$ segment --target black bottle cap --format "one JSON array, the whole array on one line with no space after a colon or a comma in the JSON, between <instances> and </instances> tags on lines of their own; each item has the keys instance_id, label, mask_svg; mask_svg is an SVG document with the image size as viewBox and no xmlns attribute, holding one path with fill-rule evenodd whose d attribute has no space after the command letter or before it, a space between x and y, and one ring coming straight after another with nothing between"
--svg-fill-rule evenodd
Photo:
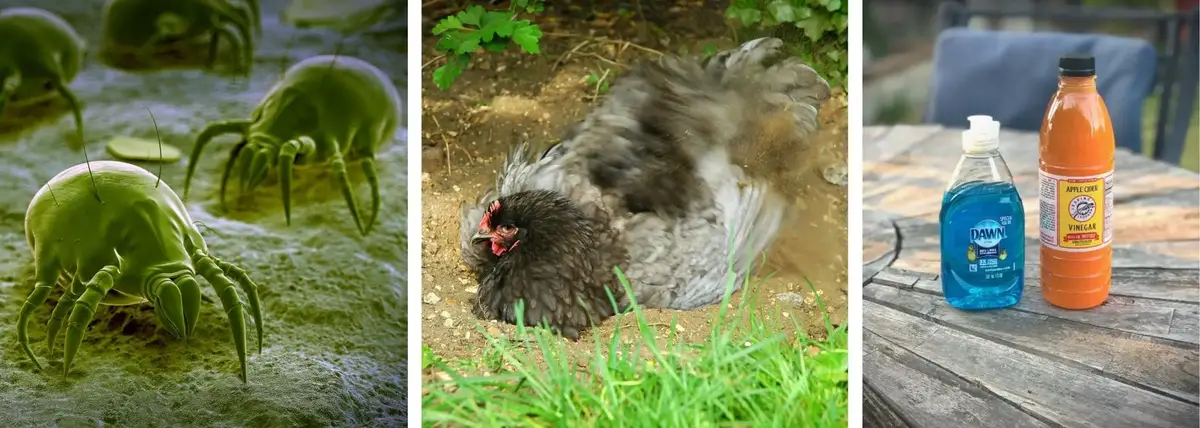
<instances>
[{"instance_id":1,"label":"black bottle cap","mask_svg":"<svg viewBox=\"0 0 1200 428\"><path fill-rule=\"evenodd\" d=\"M1064 55L1059 59L1060 76L1071 77L1088 77L1095 76L1095 60L1093 56L1083 54Z\"/></svg>"}]
</instances>

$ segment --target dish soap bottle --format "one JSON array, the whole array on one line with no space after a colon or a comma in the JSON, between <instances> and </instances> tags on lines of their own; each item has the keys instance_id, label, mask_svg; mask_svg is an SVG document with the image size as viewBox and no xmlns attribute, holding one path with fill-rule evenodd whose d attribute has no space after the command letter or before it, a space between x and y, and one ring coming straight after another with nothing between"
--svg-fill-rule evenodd
<instances>
[{"instance_id":1,"label":"dish soap bottle","mask_svg":"<svg viewBox=\"0 0 1200 428\"><path fill-rule=\"evenodd\" d=\"M939 217L941 260L941 280L945 298L952 307L965 310L977 310L1010 307L1020 302L1024 289L1025 238L1024 209L1010 172L999 151L999 123L988 116L969 116L970 128L962 133L962 155L944 196Z\"/></svg>"}]
</instances>

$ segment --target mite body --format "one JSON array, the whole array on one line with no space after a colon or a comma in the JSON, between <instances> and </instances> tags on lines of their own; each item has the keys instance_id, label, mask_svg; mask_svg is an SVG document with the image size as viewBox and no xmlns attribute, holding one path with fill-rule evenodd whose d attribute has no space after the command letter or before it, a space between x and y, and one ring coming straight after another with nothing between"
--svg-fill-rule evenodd
<instances>
[{"instance_id":1,"label":"mite body","mask_svg":"<svg viewBox=\"0 0 1200 428\"><path fill-rule=\"evenodd\" d=\"M401 103L398 91L385 74L373 65L354 57L323 55L306 59L292 66L260 102L249 119L236 119L210 123L199 135L192 151L184 184L184 198L188 195L191 181L204 146L216 136L229 133L241 134L243 138L231 151L220 185L220 200L224 205L227 182L236 166L242 191L253 190L266 179L272 168L278 167L285 217L290 225L292 167L303 164L326 164L339 186L357 228L363 236L370 232L380 208L379 184L374 159L378 149L391 139L400 122ZM361 219L346 167L348 161L359 161L371 188L371 213L365 222Z\"/></svg>"},{"instance_id":2,"label":"mite body","mask_svg":"<svg viewBox=\"0 0 1200 428\"><path fill-rule=\"evenodd\" d=\"M56 92L66 99L72 108L79 138L71 144L82 144L83 125L80 102L68 86L80 71L86 47L85 43L72 26L60 17L42 9L21 7L0 10L0 115L8 103L34 102ZM72 147L79 149L81 145Z\"/></svg>"},{"instance_id":3,"label":"mite body","mask_svg":"<svg viewBox=\"0 0 1200 428\"><path fill-rule=\"evenodd\" d=\"M57 335L66 320L63 367L64 375L68 372L98 305L129 305L149 302L153 306L159 323L173 336L185 339L191 335L198 321L201 299L197 274L213 286L227 315L241 366L240 378L246 380L246 335L242 301L235 288L240 287L246 295L257 332L259 351L262 345L262 319L256 285L243 270L212 256L181 201L169 186L144 169L124 162L99 161L87 163L74 166L58 174L37 192L28 208L25 221L26 237L35 261L35 287L22 306L18 322L18 340L22 349L37 367L42 368L28 346L27 323L33 312L44 303L55 284L63 285L64 295L52 312L48 326L47 344L51 352Z\"/></svg>"},{"instance_id":4,"label":"mite body","mask_svg":"<svg viewBox=\"0 0 1200 428\"><path fill-rule=\"evenodd\" d=\"M210 69L215 65L219 42L223 38L228 39L238 53L238 67L248 73L253 65L254 41L252 31L259 29L258 0L250 0L245 4L227 0L110 0L105 6L102 16L103 30L102 53L110 59L131 57L140 60L144 60L161 52L173 50L180 44L205 36L209 37L207 64Z\"/></svg>"}]
</instances>

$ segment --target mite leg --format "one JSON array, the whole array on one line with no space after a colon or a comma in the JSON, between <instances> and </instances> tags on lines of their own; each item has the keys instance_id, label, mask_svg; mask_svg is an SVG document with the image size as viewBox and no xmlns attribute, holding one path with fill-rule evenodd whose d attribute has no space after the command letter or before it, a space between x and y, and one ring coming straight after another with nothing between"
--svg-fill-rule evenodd
<instances>
[{"instance_id":1,"label":"mite leg","mask_svg":"<svg viewBox=\"0 0 1200 428\"><path fill-rule=\"evenodd\" d=\"M52 81L55 88L68 102L72 109L75 123L77 130L77 140L70 148L77 151L83 149L84 140L82 115L81 110L81 104L73 92L69 88L60 75L55 77Z\"/></svg>"},{"instance_id":2,"label":"mite leg","mask_svg":"<svg viewBox=\"0 0 1200 428\"><path fill-rule=\"evenodd\" d=\"M29 347L28 330L28 321L33 312L45 302L52 288L56 284L61 270L56 262L51 261L37 266L35 286L21 307L17 328L18 342L26 356L33 362L36 368L40 371L42 367Z\"/></svg>"},{"instance_id":3,"label":"mite leg","mask_svg":"<svg viewBox=\"0 0 1200 428\"><path fill-rule=\"evenodd\" d=\"M272 158L278 158L277 154L272 156L271 147L262 147L256 152L255 152L250 165L247 177L242 178L248 182L248 188L251 190L256 189L266 178L269 174L269 170L272 165Z\"/></svg>"},{"instance_id":4,"label":"mite leg","mask_svg":"<svg viewBox=\"0 0 1200 428\"><path fill-rule=\"evenodd\" d=\"M191 274L185 274L175 280L181 294L183 316L186 327L184 337L186 338L192 335L198 320L202 298L200 287L198 282Z\"/></svg>"},{"instance_id":5,"label":"mite leg","mask_svg":"<svg viewBox=\"0 0 1200 428\"><path fill-rule=\"evenodd\" d=\"M150 293L146 293L147 297L151 297L156 316L172 336L186 340L187 323L183 308L183 298L180 288L170 279L164 278L153 284Z\"/></svg>"},{"instance_id":6,"label":"mite leg","mask_svg":"<svg viewBox=\"0 0 1200 428\"><path fill-rule=\"evenodd\" d=\"M365 157L362 161L362 166L365 177L371 189L371 213L366 225L364 235L370 233L374 225L381 206L380 193L380 186L375 164L373 157Z\"/></svg>"},{"instance_id":7,"label":"mite leg","mask_svg":"<svg viewBox=\"0 0 1200 428\"><path fill-rule=\"evenodd\" d=\"M263 324L262 315L258 291L258 287L240 267L223 261L210 256L227 276L231 276L241 287L247 298L250 308L251 315L256 328L258 347L258 352L261 353L263 337Z\"/></svg>"},{"instance_id":8,"label":"mite leg","mask_svg":"<svg viewBox=\"0 0 1200 428\"><path fill-rule=\"evenodd\" d=\"M47 340L48 351L52 354L54 350L54 344L59 333L66 318L73 308L85 289L85 285L81 281L81 276L78 270L72 279L70 287L66 289L64 294L52 312L50 320L48 321L47 328L48 333Z\"/></svg>"},{"instance_id":9,"label":"mite leg","mask_svg":"<svg viewBox=\"0 0 1200 428\"><path fill-rule=\"evenodd\" d=\"M251 124L251 120L229 120L223 121L212 122L205 127L198 136L189 159L184 185L184 199L187 200L190 190L190 183L198 164L199 158L205 146L214 138L220 135L232 133L238 133L244 136Z\"/></svg>"},{"instance_id":10,"label":"mite leg","mask_svg":"<svg viewBox=\"0 0 1200 428\"><path fill-rule=\"evenodd\" d=\"M219 45L222 32L220 31L212 31L209 42L208 52L208 56L206 60L206 68L210 70L214 69L219 49Z\"/></svg>"},{"instance_id":11,"label":"mite leg","mask_svg":"<svg viewBox=\"0 0 1200 428\"><path fill-rule=\"evenodd\" d=\"M116 266L110 265L99 270L85 285L85 290L73 309L69 318L64 347L64 362L63 373L65 377L69 371L87 328L93 318L97 305L110 290L121 273Z\"/></svg>"},{"instance_id":12,"label":"mite leg","mask_svg":"<svg viewBox=\"0 0 1200 428\"><path fill-rule=\"evenodd\" d=\"M249 188L249 178L253 162L253 158L258 155L257 147L260 147L255 144L249 144L247 149L244 148L238 159L236 159L239 181L239 196L247 192Z\"/></svg>"},{"instance_id":13,"label":"mite leg","mask_svg":"<svg viewBox=\"0 0 1200 428\"><path fill-rule=\"evenodd\" d=\"M240 65L248 76L253 66L254 42L249 23L243 20L238 15L227 10L218 10L217 13L213 18L213 24L215 31L223 33L224 37L240 41L234 45L239 48L240 54Z\"/></svg>"},{"instance_id":14,"label":"mite leg","mask_svg":"<svg viewBox=\"0 0 1200 428\"><path fill-rule=\"evenodd\" d=\"M192 256L199 274L211 284L221 300L222 306L227 315L233 339L241 367L240 378L245 383L247 379L246 350L244 308L243 304L235 289L234 284L224 273L213 259L202 251L196 251Z\"/></svg>"},{"instance_id":15,"label":"mite leg","mask_svg":"<svg viewBox=\"0 0 1200 428\"><path fill-rule=\"evenodd\" d=\"M278 160L279 164L279 175L281 187L283 205L285 213L286 224L290 226L291 183L292 175L292 168L296 160L297 156L303 156L311 154L315 151L315 143L311 138L304 136L297 139L288 141L281 147Z\"/></svg>"},{"instance_id":16,"label":"mite leg","mask_svg":"<svg viewBox=\"0 0 1200 428\"><path fill-rule=\"evenodd\" d=\"M330 166L335 178L340 185L340 188L354 222L361 235L365 235L366 233L359 215L359 211L355 199L353 189L350 182L340 145L335 141L330 141L332 158Z\"/></svg>"},{"instance_id":17,"label":"mite leg","mask_svg":"<svg viewBox=\"0 0 1200 428\"><path fill-rule=\"evenodd\" d=\"M233 168L234 162L239 156L244 147L247 145L247 140L243 139L232 148L230 155L226 163L222 177L219 190L220 202L223 211L228 211L225 197L227 188L227 184Z\"/></svg>"},{"instance_id":18,"label":"mite leg","mask_svg":"<svg viewBox=\"0 0 1200 428\"><path fill-rule=\"evenodd\" d=\"M16 90L19 88L22 80L19 71L12 71L0 79L0 115L2 115L8 101Z\"/></svg>"}]
</instances>

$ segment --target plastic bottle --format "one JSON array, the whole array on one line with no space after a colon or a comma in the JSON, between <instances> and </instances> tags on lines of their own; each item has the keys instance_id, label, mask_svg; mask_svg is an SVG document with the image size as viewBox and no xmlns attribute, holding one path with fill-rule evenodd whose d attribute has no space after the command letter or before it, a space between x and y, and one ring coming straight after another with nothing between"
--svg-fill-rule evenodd
<instances>
[{"instance_id":1,"label":"plastic bottle","mask_svg":"<svg viewBox=\"0 0 1200 428\"><path fill-rule=\"evenodd\" d=\"M1022 297L1024 285L1024 209L1008 167L999 152L999 123L988 116L969 116L970 128L962 133L962 156L944 195L939 219L943 293L950 306L966 310L994 309L1015 305Z\"/></svg>"},{"instance_id":2,"label":"plastic bottle","mask_svg":"<svg viewBox=\"0 0 1200 428\"><path fill-rule=\"evenodd\" d=\"M1086 309L1100 305L1108 298L1111 282L1112 251L1113 177L1115 141L1109 114L1096 86L1095 59L1089 56L1064 56L1059 60L1060 74L1059 88L1049 103L1040 133L1039 153L1040 191L1040 283L1043 296L1050 304L1067 309Z\"/></svg>"}]
</instances>

